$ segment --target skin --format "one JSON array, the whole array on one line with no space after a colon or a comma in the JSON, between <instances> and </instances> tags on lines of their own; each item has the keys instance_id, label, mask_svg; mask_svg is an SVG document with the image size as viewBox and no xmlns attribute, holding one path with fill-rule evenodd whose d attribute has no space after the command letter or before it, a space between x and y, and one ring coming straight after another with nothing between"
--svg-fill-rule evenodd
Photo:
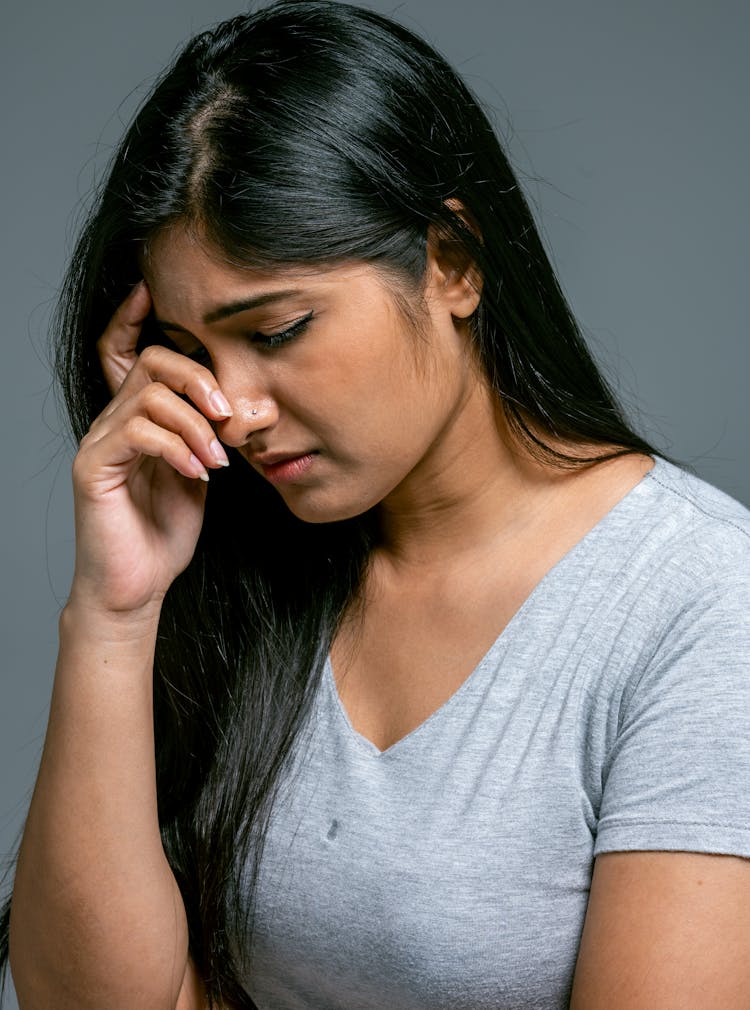
<instances>
[{"instance_id":1,"label":"skin","mask_svg":"<svg viewBox=\"0 0 750 1010\"><path fill-rule=\"evenodd\" d=\"M231 267L180 230L155 241L145 270L156 316L180 351L199 353L232 405L233 415L215 426L220 439L261 471L254 457L269 453L318 453L313 466L299 481L278 487L289 508L307 522L331 521L356 515L387 499L395 502L430 480L436 448L443 454L447 441L462 443L453 451L464 451L468 426L481 408L475 370L465 351L465 343L446 310L440 311L432 290L428 291L430 325L435 322L428 353L419 334L410 334L388 291L388 280L366 264L347 264L332 270L285 270L272 274ZM300 293L208 324L203 321L212 308L258 295L291 290ZM313 313L303 333L281 347L269 348L251 336L255 332L276 333ZM468 287L456 309L471 312L478 296Z\"/></svg>"},{"instance_id":2,"label":"skin","mask_svg":"<svg viewBox=\"0 0 750 1010\"><path fill-rule=\"evenodd\" d=\"M544 574L643 477L653 461L632 455L572 473L541 466L512 442L499 408L471 354L467 322L479 298L477 277L431 237L423 300L411 298L420 318L417 331L398 310L388 279L367 264L262 272L234 266L179 228L154 242L143 264L145 279L119 308L99 343L100 359L114 398L83 441L74 465L77 556L73 589L61 623L61 650L43 759L20 854L11 927L11 955L17 990L29 1008L165 1006L202 1010L206 993L188 954L184 908L160 846L154 785L151 668L161 598L177 574L188 564L200 529L208 475L227 463L224 445L263 474L263 454L316 454L304 474L276 486L290 509L307 522L335 521L376 506L383 531L365 587L331 650L339 691L355 728L385 750L449 698ZM574 1010L745 1010L750 1003L750 875L745 860L683 853L616 853L597 858L571 1005ZM152 310L178 349L157 347L135 354L141 324ZM312 312L310 325L289 342L270 349L257 336L287 329ZM296 293L217 318L217 308L292 289ZM74 938L64 962L57 960L61 929Z\"/></svg>"}]
</instances>

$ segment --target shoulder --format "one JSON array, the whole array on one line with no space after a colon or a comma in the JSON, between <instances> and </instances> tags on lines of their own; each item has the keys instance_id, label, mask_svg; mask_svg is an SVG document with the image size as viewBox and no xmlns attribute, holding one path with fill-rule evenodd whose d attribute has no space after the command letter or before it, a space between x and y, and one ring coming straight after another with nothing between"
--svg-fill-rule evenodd
<instances>
[{"instance_id":1,"label":"shoulder","mask_svg":"<svg viewBox=\"0 0 750 1010\"><path fill-rule=\"evenodd\" d=\"M659 457L655 457L654 466L612 511L594 532L588 558L589 574L607 578L607 600L610 605L618 598L630 615L638 611L638 624L657 635L681 611L703 606L709 599L724 597L730 606L733 599L746 599L750 589L750 511L741 503L699 477Z\"/></svg>"},{"instance_id":2,"label":"shoulder","mask_svg":"<svg viewBox=\"0 0 750 1010\"><path fill-rule=\"evenodd\" d=\"M609 721L596 852L638 849L667 849L750 855L750 814L746 785L750 776L750 515L744 506L702 480L660 460L644 481L628 515L632 558L647 557L644 574L623 610L622 635L628 642Z\"/></svg>"},{"instance_id":3,"label":"shoulder","mask_svg":"<svg viewBox=\"0 0 750 1010\"><path fill-rule=\"evenodd\" d=\"M644 478L638 510L634 512L633 518L652 532L654 542L659 545L663 563L675 576L681 575L702 582L714 574L728 576L735 573L750 580L750 511L743 504L699 477L657 456L654 467Z\"/></svg>"},{"instance_id":4,"label":"shoulder","mask_svg":"<svg viewBox=\"0 0 750 1010\"><path fill-rule=\"evenodd\" d=\"M690 654L690 681L695 684L700 666L715 672L719 666L726 677L731 669L749 685L748 666L750 659L750 511L740 502L700 478L658 457L654 467L644 478L620 536L631 537L629 549L633 569L642 571L638 588L639 618L652 629L650 660L635 673L637 681L647 670L654 679L688 666L685 660Z\"/></svg>"},{"instance_id":5,"label":"shoulder","mask_svg":"<svg viewBox=\"0 0 750 1010\"><path fill-rule=\"evenodd\" d=\"M678 1003L686 1008L710 1006L746 1008L750 989L748 942L750 883L750 674L750 513L742 504L698 477L659 458L621 511L619 536L636 571L640 559L642 578L629 602L630 624L653 629L641 662L634 664L626 679L599 779L602 788L596 830L594 871L570 1006L578 1010L615 1005L632 1010Z\"/></svg>"},{"instance_id":6,"label":"shoulder","mask_svg":"<svg viewBox=\"0 0 750 1010\"><path fill-rule=\"evenodd\" d=\"M573 556L567 570L568 580L579 601L585 595L605 637L609 634L642 646L640 665L669 630L710 608L715 614L727 607L744 627L750 626L750 512L744 505L697 476L657 456L653 466L597 526Z\"/></svg>"},{"instance_id":7,"label":"shoulder","mask_svg":"<svg viewBox=\"0 0 750 1010\"><path fill-rule=\"evenodd\" d=\"M597 566L590 570L590 582L605 572L596 641L605 642L607 659L596 664L586 702L590 707L587 731L592 733L592 721L600 719L603 727L602 762L608 771L609 799L637 795L648 778L654 795L664 796L676 783L685 785L685 769L692 767L698 776L703 775L695 750L696 739L718 742L701 752L706 762L721 749L738 770L750 775L750 643L750 512L740 503L698 477L658 458L654 467L616 509L596 556ZM701 809L710 807L711 799L701 791Z\"/></svg>"}]
</instances>

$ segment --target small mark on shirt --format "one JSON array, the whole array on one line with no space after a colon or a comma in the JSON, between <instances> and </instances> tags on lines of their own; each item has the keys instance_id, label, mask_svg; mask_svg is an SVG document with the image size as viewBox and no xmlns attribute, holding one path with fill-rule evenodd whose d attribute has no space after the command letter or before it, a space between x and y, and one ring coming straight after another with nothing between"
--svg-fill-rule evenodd
<instances>
[{"instance_id":1,"label":"small mark on shirt","mask_svg":"<svg viewBox=\"0 0 750 1010\"><path fill-rule=\"evenodd\" d=\"M334 840L338 833L339 827L339 823L337 819L332 819L327 835L328 840Z\"/></svg>"}]
</instances>

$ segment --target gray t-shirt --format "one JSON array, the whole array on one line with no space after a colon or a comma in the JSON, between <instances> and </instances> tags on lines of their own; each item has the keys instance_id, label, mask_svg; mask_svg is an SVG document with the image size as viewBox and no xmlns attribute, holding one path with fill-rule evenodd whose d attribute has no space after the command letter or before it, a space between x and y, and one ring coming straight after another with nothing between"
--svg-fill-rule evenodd
<instances>
[{"instance_id":1,"label":"gray t-shirt","mask_svg":"<svg viewBox=\"0 0 750 1010\"><path fill-rule=\"evenodd\" d=\"M276 807L262 864L253 959L245 984L260 1010L562 1010L567 1007L595 855L614 850L681 850L750 856L750 512L720 491L658 458L654 469L545 576L459 690L423 724L383 753L353 729L340 702L328 664L309 728Z\"/></svg>"}]
</instances>

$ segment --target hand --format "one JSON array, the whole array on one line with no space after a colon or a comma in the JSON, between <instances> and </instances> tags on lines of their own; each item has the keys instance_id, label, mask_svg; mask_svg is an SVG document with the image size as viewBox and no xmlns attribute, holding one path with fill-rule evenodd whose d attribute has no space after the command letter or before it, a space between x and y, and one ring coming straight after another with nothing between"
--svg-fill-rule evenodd
<instances>
[{"instance_id":1,"label":"hand","mask_svg":"<svg viewBox=\"0 0 750 1010\"><path fill-rule=\"evenodd\" d=\"M97 345L103 372L113 399L83 438L73 468L76 525L76 566L71 598L84 599L88 605L109 612L138 612L160 602L172 581L190 562L202 524L209 468L226 465L226 456L209 421L227 418L231 411L210 371L185 356L158 345L135 353L143 322L152 304L146 283L141 280L117 310Z\"/></svg>"}]
</instances>

